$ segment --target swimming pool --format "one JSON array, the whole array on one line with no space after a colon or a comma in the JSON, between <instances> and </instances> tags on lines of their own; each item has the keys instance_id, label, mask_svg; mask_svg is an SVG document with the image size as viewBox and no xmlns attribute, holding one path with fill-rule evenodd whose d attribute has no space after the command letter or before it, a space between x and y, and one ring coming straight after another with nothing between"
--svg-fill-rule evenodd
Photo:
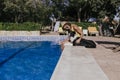
<instances>
[{"instance_id":1,"label":"swimming pool","mask_svg":"<svg viewBox=\"0 0 120 80\"><path fill-rule=\"evenodd\" d=\"M57 43L50 41L7 41L5 42L1 42L0 45L0 80L50 80L51 76L58 61L61 54L61 50L60 45L57 44Z\"/></svg>"}]
</instances>

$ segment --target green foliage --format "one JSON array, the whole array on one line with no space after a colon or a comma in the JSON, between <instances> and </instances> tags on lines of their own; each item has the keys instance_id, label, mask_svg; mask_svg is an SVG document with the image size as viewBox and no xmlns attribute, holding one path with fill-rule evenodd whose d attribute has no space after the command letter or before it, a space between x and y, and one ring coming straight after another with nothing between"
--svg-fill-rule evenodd
<instances>
[{"instance_id":1,"label":"green foliage","mask_svg":"<svg viewBox=\"0 0 120 80\"><path fill-rule=\"evenodd\" d=\"M15 23L13 22L18 23L25 22L29 21L28 22L30 21L31 22L45 22L42 20L47 20L49 18L49 14L51 14L51 7L48 6L47 3L42 3L42 1L40 0L4 0L4 7L3 9L5 14L3 15L5 19L4 21L7 22L11 22Z\"/></svg>"},{"instance_id":2,"label":"green foliage","mask_svg":"<svg viewBox=\"0 0 120 80\"><path fill-rule=\"evenodd\" d=\"M11 22L15 23L30 22L41 22L45 24L50 24L50 20L49 18L51 15L53 13L57 19L63 18L69 21L72 19L71 21L76 21L81 19L81 21L85 21L87 19L91 17L100 18L106 16L104 15L108 15L110 17L116 14L116 10L120 5L120 1L118 0L0 0L0 22Z\"/></svg>"},{"instance_id":3,"label":"green foliage","mask_svg":"<svg viewBox=\"0 0 120 80\"><path fill-rule=\"evenodd\" d=\"M78 20L81 19L81 21L87 20L86 19L91 17L100 18L105 16L106 14L109 18L110 17L116 14L116 9L120 4L120 2L117 0L69 0L69 8L67 9L67 13L65 14L69 14L68 15L72 13L73 14L69 16L73 16L74 18L78 18ZM69 11L71 12L68 12Z\"/></svg>"},{"instance_id":4,"label":"green foliage","mask_svg":"<svg viewBox=\"0 0 120 80\"><path fill-rule=\"evenodd\" d=\"M77 22L71 22L79 26L80 27L82 27L82 29L86 29L90 26L95 27L97 27L97 24L90 23L86 22L79 22L81 23Z\"/></svg>"},{"instance_id":5,"label":"green foliage","mask_svg":"<svg viewBox=\"0 0 120 80\"><path fill-rule=\"evenodd\" d=\"M0 23L0 30L2 30L2 23Z\"/></svg>"},{"instance_id":6,"label":"green foliage","mask_svg":"<svg viewBox=\"0 0 120 80\"><path fill-rule=\"evenodd\" d=\"M22 23L0 23L0 30L12 31L14 30L21 31L19 30L28 31L33 31L40 30L40 28L42 25L42 24L31 22L26 22Z\"/></svg>"},{"instance_id":7,"label":"green foliage","mask_svg":"<svg viewBox=\"0 0 120 80\"><path fill-rule=\"evenodd\" d=\"M91 26L92 27L96 27L98 30L98 25L93 23L85 22L70 22L71 24L75 24L79 27L82 27L82 29L86 29ZM60 26L61 27L62 27L61 23Z\"/></svg>"}]
</instances>

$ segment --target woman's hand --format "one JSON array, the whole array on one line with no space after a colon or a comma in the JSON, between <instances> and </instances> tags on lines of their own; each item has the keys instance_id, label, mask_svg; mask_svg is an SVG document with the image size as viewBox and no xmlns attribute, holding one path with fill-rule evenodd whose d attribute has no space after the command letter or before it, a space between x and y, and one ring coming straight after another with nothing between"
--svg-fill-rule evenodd
<instances>
[{"instance_id":1,"label":"woman's hand","mask_svg":"<svg viewBox=\"0 0 120 80\"><path fill-rule=\"evenodd\" d=\"M69 38L68 38L58 43L61 45L62 44L66 44L64 43L69 42Z\"/></svg>"}]
</instances>

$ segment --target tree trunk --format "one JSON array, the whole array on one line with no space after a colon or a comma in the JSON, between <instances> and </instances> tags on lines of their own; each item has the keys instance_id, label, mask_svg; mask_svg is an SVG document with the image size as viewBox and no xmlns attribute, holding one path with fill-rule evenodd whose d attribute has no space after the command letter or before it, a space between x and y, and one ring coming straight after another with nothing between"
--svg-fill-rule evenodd
<instances>
[{"instance_id":1,"label":"tree trunk","mask_svg":"<svg viewBox=\"0 0 120 80\"><path fill-rule=\"evenodd\" d=\"M18 23L18 16L15 16L15 23Z\"/></svg>"},{"instance_id":2,"label":"tree trunk","mask_svg":"<svg viewBox=\"0 0 120 80\"><path fill-rule=\"evenodd\" d=\"M78 18L78 22L81 22L80 16L81 14L81 9L80 7L77 13Z\"/></svg>"},{"instance_id":3,"label":"tree trunk","mask_svg":"<svg viewBox=\"0 0 120 80\"><path fill-rule=\"evenodd\" d=\"M80 16L79 12L77 13L78 17L78 22L81 22Z\"/></svg>"}]
</instances>

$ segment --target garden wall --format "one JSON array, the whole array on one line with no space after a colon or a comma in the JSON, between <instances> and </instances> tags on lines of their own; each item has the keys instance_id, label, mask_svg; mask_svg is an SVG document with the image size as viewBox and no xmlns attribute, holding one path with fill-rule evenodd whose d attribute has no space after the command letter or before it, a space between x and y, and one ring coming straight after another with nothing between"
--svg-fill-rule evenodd
<instances>
[{"instance_id":1,"label":"garden wall","mask_svg":"<svg viewBox=\"0 0 120 80\"><path fill-rule=\"evenodd\" d=\"M0 36L39 36L40 35L40 31L0 31Z\"/></svg>"}]
</instances>

